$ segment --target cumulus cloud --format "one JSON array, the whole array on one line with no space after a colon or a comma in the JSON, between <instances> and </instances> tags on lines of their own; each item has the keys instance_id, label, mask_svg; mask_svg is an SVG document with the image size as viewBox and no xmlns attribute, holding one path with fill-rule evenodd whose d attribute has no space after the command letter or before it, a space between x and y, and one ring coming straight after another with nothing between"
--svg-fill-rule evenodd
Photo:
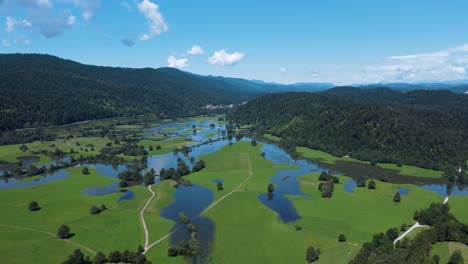
<instances>
[{"instance_id":1,"label":"cumulus cloud","mask_svg":"<svg viewBox=\"0 0 468 264\"><path fill-rule=\"evenodd\" d=\"M177 68L183 68L187 66L188 66L188 60L187 58L183 58L177 59L176 57L172 56L170 56L167 61L168 63L168 67Z\"/></svg>"},{"instance_id":2,"label":"cumulus cloud","mask_svg":"<svg viewBox=\"0 0 468 264\"><path fill-rule=\"evenodd\" d=\"M2 41L2 45L5 47L11 47L11 44L9 40L3 39ZM0 2L1 4L1 0Z\"/></svg>"},{"instance_id":3,"label":"cumulus cloud","mask_svg":"<svg viewBox=\"0 0 468 264\"><path fill-rule=\"evenodd\" d=\"M128 47L130 47L134 46L135 42L134 44L134 41L128 38L126 38L121 41L121 42Z\"/></svg>"},{"instance_id":4,"label":"cumulus cloud","mask_svg":"<svg viewBox=\"0 0 468 264\"><path fill-rule=\"evenodd\" d=\"M51 8L52 6L52 4L50 0L19 0L20 3L24 5L33 6L42 7Z\"/></svg>"},{"instance_id":5,"label":"cumulus cloud","mask_svg":"<svg viewBox=\"0 0 468 264\"><path fill-rule=\"evenodd\" d=\"M283 67L282 67L278 70L282 73L286 73L287 71L287 69Z\"/></svg>"},{"instance_id":6,"label":"cumulus cloud","mask_svg":"<svg viewBox=\"0 0 468 264\"><path fill-rule=\"evenodd\" d=\"M31 22L25 19L19 21L12 17L7 17L6 20L6 31L8 32L12 32L17 29L27 29L32 27L32 26Z\"/></svg>"},{"instance_id":7,"label":"cumulus cloud","mask_svg":"<svg viewBox=\"0 0 468 264\"><path fill-rule=\"evenodd\" d=\"M194 45L191 49L187 51L187 54L194 55L199 55L204 54L204 50L200 46Z\"/></svg>"},{"instance_id":8,"label":"cumulus cloud","mask_svg":"<svg viewBox=\"0 0 468 264\"><path fill-rule=\"evenodd\" d=\"M235 52L230 54L228 53L223 49L219 50L221 51L217 51L209 58L208 59L208 63L213 64L218 64L222 66L228 66L236 64L244 58L244 54L239 52Z\"/></svg>"},{"instance_id":9,"label":"cumulus cloud","mask_svg":"<svg viewBox=\"0 0 468 264\"><path fill-rule=\"evenodd\" d=\"M67 3L71 3L80 9L82 17L86 20L91 20L94 16L95 11L100 7L101 1L102 0L60 0L63 2Z\"/></svg>"},{"instance_id":10,"label":"cumulus cloud","mask_svg":"<svg viewBox=\"0 0 468 264\"><path fill-rule=\"evenodd\" d=\"M76 21L76 18L72 15L70 13L70 17L69 15L67 23L69 25L74 25Z\"/></svg>"},{"instance_id":11,"label":"cumulus cloud","mask_svg":"<svg viewBox=\"0 0 468 264\"><path fill-rule=\"evenodd\" d=\"M149 28L149 33L142 34L139 38L141 40L147 40L168 30L168 26L165 21L162 15L159 11L159 6L149 0L144 0L138 3L137 2L138 10L147 18L150 29Z\"/></svg>"},{"instance_id":12,"label":"cumulus cloud","mask_svg":"<svg viewBox=\"0 0 468 264\"><path fill-rule=\"evenodd\" d=\"M365 67L365 76L367 82L410 82L433 81L440 81L464 79L468 77L468 43L460 46L447 49L431 53L424 53L385 57L385 62L380 65L374 65Z\"/></svg>"}]
</instances>

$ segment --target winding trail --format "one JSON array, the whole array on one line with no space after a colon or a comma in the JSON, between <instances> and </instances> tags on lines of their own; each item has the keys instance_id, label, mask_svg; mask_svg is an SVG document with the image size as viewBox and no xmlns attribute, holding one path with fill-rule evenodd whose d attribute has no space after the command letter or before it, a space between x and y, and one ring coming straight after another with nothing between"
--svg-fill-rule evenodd
<instances>
[{"instance_id":1,"label":"winding trail","mask_svg":"<svg viewBox=\"0 0 468 264\"><path fill-rule=\"evenodd\" d=\"M399 241L403 239L405 237L411 232L415 229L420 227L424 227L428 225L420 225L419 222L416 222L413 226L400 236L394 240L393 244L395 244ZM450 197L446 196L443 202L443 204L447 204L449 200L449 198Z\"/></svg>"},{"instance_id":2,"label":"winding trail","mask_svg":"<svg viewBox=\"0 0 468 264\"><path fill-rule=\"evenodd\" d=\"M0 224L0 227L10 228L22 230L37 232L41 233L57 238L56 234L54 234L50 232L42 230L30 228L23 227L11 225L6 225ZM96 254L97 252L82 244L75 241L72 241L68 239L59 239L61 240L78 246L84 249L93 254Z\"/></svg>"},{"instance_id":3,"label":"winding trail","mask_svg":"<svg viewBox=\"0 0 468 264\"><path fill-rule=\"evenodd\" d=\"M252 178L253 174L251 165L250 156L248 152L247 154L247 158L249 166L249 176L242 182L232 190L232 191L218 199L217 201L213 203L198 215L198 217L204 214L210 210L212 208L231 195L235 192L239 190L239 188ZM145 246L145 253L154 246L160 243L171 236L171 235L177 231L180 227L178 228L173 230L169 233L164 236L147 247Z\"/></svg>"},{"instance_id":4,"label":"winding trail","mask_svg":"<svg viewBox=\"0 0 468 264\"><path fill-rule=\"evenodd\" d=\"M145 251L148 249L149 241L149 235L145 219L144 218L144 212L147 208L152 200L155 196L156 195L154 191L151 188L152 185L150 185L149 184L148 189L152 194L152 195L148 200L140 212L140 219L142 223L144 229L145 237L145 243L144 247Z\"/></svg>"},{"instance_id":5,"label":"winding trail","mask_svg":"<svg viewBox=\"0 0 468 264\"><path fill-rule=\"evenodd\" d=\"M223 196L214 203L213 203L209 206L203 211L199 214L199 216L204 214L219 203L223 200L231 195L235 192L243 185L249 180L250 180L253 174L252 172L250 158L250 154L249 156L247 152L247 156L249 167L249 176L229 193Z\"/></svg>"}]
</instances>

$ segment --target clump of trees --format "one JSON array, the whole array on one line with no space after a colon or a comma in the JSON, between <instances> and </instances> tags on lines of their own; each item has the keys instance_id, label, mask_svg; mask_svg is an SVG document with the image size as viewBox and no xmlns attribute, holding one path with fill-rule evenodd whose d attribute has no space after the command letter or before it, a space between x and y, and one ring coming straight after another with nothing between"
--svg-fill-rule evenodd
<instances>
[{"instance_id":1,"label":"clump of trees","mask_svg":"<svg viewBox=\"0 0 468 264\"><path fill-rule=\"evenodd\" d=\"M90 213L93 214L99 214L104 211L107 210L107 207L103 204L99 207L95 205L92 206L90 210Z\"/></svg>"},{"instance_id":2,"label":"clump of trees","mask_svg":"<svg viewBox=\"0 0 468 264\"><path fill-rule=\"evenodd\" d=\"M196 162L192 169L192 172L196 172L200 171L206 167L206 165L204 161L202 160L200 160Z\"/></svg>"},{"instance_id":3,"label":"clump of trees","mask_svg":"<svg viewBox=\"0 0 468 264\"><path fill-rule=\"evenodd\" d=\"M317 249L312 246L310 246L307 248L306 255L306 259L307 263L311 263L316 261L318 260L321 253L320 249L318 247Z\"/></svg>"},{"instance_id":4,"label":"clump of trees","mask_svg":"<svg viewBox=\"0 0 468 264\"><path fill-rule=\"evenodd\" d=\"M368 189L376 189L376 184L374 180L370 180L372 181L369 181L368 185Z\"/></svg>"},{"instance_id":5,"label":"clump of trees","mask_svg":"<svg viewBox=\"0 0 468 264\"><path fill-rule=\"evenodd\" d=\"M147 260L145 255L141 251L137 250L136 252L126 250L122 252L118 251L113 251L107 256L101 252L97 252L92 261L89 257L83 254L80 249L76 249L62 264L99 264L114 263L137 264L151 264L151 262Z\"/></svg>"},{"instance_id":6,"label":"clump of trees","mask_svg":"<svg viewBox=\"0 0 468 264\"><path fill-rule=\"evenodd\" d=\"M465 263L464 259L460 250L455 250L453 254L451 256L448 262L448 264L463 264Z\"/></svg>"},{"instance_id":7,"label":"clump of trees","mask_svg":"<svg viewBox=\"0 0 468 264\"><path fill-rule=\"evenodd\" d=\"M419 232L413 239L406 238L396 243L396 247L394 247L393 242L398 235L398 228L390 228L385 234L381 233L374 235L372 241L364 244L362 248L350 264L371 264L390 263L395 264L418 263L437 263L437 257L431 257L431 250L433 244L445 241L459 242L464 244L468 244L468 225L459 222L449 211L449 206L446 204L432 204L429 208L415 212L414 219L422 224L431 226L430 228ZM459 261L460 259L458 255L454 256L455 261ZM463 262L453 262L455 263L464 263Z\"/></svg>"},{"instance_id":8,"label":"clump of trees","mask_svg":"<svg viewBox=\"0 0 468 264\"><path fill-rule=\"evenodd\" d=\"M41 209L41 208L38 203L37 201L31 201L28 206L28 209L31 211L37 211Z\"/></svg>"},{"instance_id":9,"label":"clump of trees","mask_svg":"<svg viewBox=\"0 0 468 264\"><path fill-rule=\"evenodd\" d=\"M178 245L174 247L170 247L168 250L168 256L172 257L181 256L196 256L200 254L202 250L202 246L200 242L199 242L197 238L198 236L197 229L194 224L186 223L187 228L190 233L190 239L188 240L181 241Z\"/></svg>"},{"instance_id":10,"label":"clump of trees","mask_svg":"<svg viewBox=\"0 0 468 264\"><path fill-rule=\"evenodd\" d=\"M145 173L143 177L143 181L145 186L147 186L151 185L155 183L154 179L155 179L156 174L153 168L151 168L151 170Z\"/></svg>"}]
</instances>

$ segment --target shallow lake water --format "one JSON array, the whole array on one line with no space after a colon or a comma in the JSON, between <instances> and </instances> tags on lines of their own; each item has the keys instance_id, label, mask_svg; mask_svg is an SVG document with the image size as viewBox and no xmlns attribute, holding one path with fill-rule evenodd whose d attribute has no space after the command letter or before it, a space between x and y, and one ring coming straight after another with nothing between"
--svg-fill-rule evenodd
<instances>
[{"instance_id":1,"label":"shallow lake water","mask_svg":"<svg viewBox=\"0 0 468 264\"><path fill-rule=\"evenodd\" d=\"M69 173L62 169L52 173L48 173L40 176L36 176L32 178L19 179L11 178L0 178L0 190L16 188L21 188L34 186L46 183L53 182L64 179L70 176Z\"/></svg>"},{"instance_id":2,"label":"shallow lake water","mask_svg":"<svg viewBox=\"0 0 468 264\"><path fill-rule=\"evenodd\" d=\"M202 186L195 184L191 186L187 186L179 185L173 194L175 201L166 207L162 209L160 215L165 218L174 221L175 223L171 230L173 233L170 238L171 245L175 246L181 241L190 239L190 233L181 220L179 215L182 213L190 219L190 223L194 224L197 229L198 239L202 245L202 252L199 256L187 259L189 263L205 263L209 256L214 237L215 227L214 223L208 218L200 215L212 202L214 195L212 190Z\"/></svg>"}]
</instances>

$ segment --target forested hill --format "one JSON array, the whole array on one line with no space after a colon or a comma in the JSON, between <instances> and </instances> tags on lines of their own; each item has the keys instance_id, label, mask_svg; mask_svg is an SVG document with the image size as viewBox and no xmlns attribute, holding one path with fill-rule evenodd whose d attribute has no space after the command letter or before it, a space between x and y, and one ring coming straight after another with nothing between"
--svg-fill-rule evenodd
<instances>
[{"instance_id":1,"label":"forested hill","mask_svg":"<svg viewBox=\"0 0 468 264\"><path fill-rule=\"evenodd\" d=\"M251 89L221 80L195 75L170 68L152 69L135 69L89 66L47 55L21 54L0 55L0 131L22 128L42 126L66 124L85 120L119 116L129 116L152 113L159 115L164 118L199 114L203 106L210 104L236 104L253 98L264 92Z\"/></svg>"},{"instance_id":2,"label":"forested hill","mask_svg":"<svg viewBox=\"0 0 468 264\"><path fill-rule=\"evenodd\" d=\"M349 87L343 87L317 93L291 93L271 94L260 97L240 107L229 114L228 118L239 125L246 124L252 125L252 130L260 134L269 133L281 138L285 147L292 151L294 146L303 146L329 152L337 156L349 155L364 160L407 164L436 169L444 169L453 168L466 164L468 157L468 96L455 94L448 91L433 91L421 90L404 93L387 89L360 89Z\"/></svg>"}]
</instances>

